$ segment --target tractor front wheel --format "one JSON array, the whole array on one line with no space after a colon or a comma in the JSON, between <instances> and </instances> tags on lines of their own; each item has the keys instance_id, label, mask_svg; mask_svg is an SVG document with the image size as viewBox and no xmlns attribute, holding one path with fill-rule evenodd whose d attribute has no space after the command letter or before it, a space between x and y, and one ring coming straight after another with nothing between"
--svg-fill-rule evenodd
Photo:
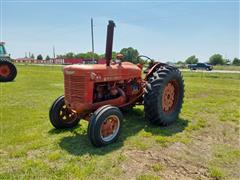
<instances>
[{"instance_id":1,"label":"tractor front wheel","mask_svg":"<svg viewBox=\"0 0 240 180\"><path fill-rule=\"evenodd\" d=\"M50 109L49 114L50 121L53 126L58 129L69 128L76 126L80 120L81 119L77 113L76 113L72 110L68 108L67 107L64 100L64 96L61 96L55 100Z\"/></svg>"},{"instance_id":2,"label":"tractor front wheel","mask_svg":"<svg viewBox=\"0 0 240 180\"><path fill-rule=\"evenodd\" d=\"M181 73L177 68L170 66L166 66L153 73L153 76L149 80L146 86L144 98L144 103L145 117L152 123L158 125L167 125L177 120L179 114L182 107L183 100L184 94L184 82Z\"/></svg>"},{"instance_id":3,"label":"tractor front wheel","mask_svg":"<svg viewBox=\"0 0 240 180\"><path fill-rule=\"evenodd\" d=\"M0 59L0 82L9 82L14 80L17 74L17 70L15 66L12 62L9 61L4 59Z\"/></svg>"},{"instance_id":4,"label":"tractor front wheel","mask_svg":"<svg viewBox=\"0 0 240 180\"><path fill-rule=\"evenodd\" d=\"M91 117L88 127L88 135L92 144L97 147L105 146L112 143L116 141L120 133L123 116L119 108L113 106L107 105L102 107L95 111Z\"/></svg>"}]
</instances>

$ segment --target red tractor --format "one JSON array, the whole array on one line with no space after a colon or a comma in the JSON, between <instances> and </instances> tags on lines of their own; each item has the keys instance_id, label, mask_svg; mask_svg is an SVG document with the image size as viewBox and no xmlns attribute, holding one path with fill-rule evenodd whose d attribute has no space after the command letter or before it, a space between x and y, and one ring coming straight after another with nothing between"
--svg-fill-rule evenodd
<instances>
[{"instance_id":1,"label":"red tractor","mask_svg":"<svg viewBox=\"0 0 240 180\"><path fill-rule=\"evenodd\" d=\"M7 53L5 49L5 44L4 42L0 42L0 82L6 82L13 81L15 78L17 74L17 70L15 66L11 61L10 55L8 54Z\"/></svg>"},{"instance_id":2,"label":"red tractor","mask_svg":"<svg viewBox=\"0 0 240 180\"><path fill-rule=\"evenodd\" d=\"M88 131L88 135L92 144L97 147L108 145L116 141L120 133L123 117L122 110L129 109L136 105L144 105L145 116L147 120L156 125L167 125L177 120L182 106L184 94L184 82L180 71L176 68L163 63L155 63L148 71L144 79L142 76L142 66L133 64L129 62L116 61L111 63L112 55L113 35L115 25L113 21L109 21L107 32L106 50L105 54L106 64L82 65L69 65L64 67L64 95L57 98L52 105L49 112L50 121L54 127L58 129L75 127L81 119L89 120Z\"/></svg>"}]
</instances>

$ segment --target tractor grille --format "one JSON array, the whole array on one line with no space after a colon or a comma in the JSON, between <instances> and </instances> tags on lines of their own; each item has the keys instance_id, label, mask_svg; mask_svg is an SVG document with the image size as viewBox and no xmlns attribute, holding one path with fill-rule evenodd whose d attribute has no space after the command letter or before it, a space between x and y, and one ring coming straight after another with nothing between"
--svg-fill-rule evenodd
<instances>
[{"instance_id":1,"label":"tractor grille","mask_svg":"<svg viewBox=\"0 0 240 180\"><path fill-rule=\"evenodd\" d=\"M66 73L64 78L65 92L65 99L69 102L77 102L75 101L81 102L81 103L85 101L85 77L83 76L78 76L66 75Z\"/></svg>"}]
</instances>

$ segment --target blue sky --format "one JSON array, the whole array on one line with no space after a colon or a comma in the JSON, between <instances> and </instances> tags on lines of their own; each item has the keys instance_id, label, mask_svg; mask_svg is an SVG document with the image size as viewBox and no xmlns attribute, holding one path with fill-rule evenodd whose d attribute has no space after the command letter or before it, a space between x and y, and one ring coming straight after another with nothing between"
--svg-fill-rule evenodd
<instances>
[{"instance_id":1,"label":"blue sky","mask_svg":"<svg viewBox=\"0 0 240 180\"><path fill-rule=\"evenodd\" d=\"M114 43L114 50L118 52L121 48L131 46L139 50L140 53L162 61L174 61L183 60L194 54L203 62L208 60L209 56L215 53L219 53L228 58L239 57L239 2L235 1L226 1L222 2L212 1L194 1L190 2L186 1L139 2L135 1L113 2L95 2L60 1L56 2L38 1L20 1L2 0L1 7L1 40L7 42L7 50L15 58L24 56L25 52L31 52L35 54L52 55L52 46L55 45L57 54L62 54L70 51L75 53L91 51L90 18L93 17L94 21L95 49L96 53L104 53L105 49L106 27L109 19L115 20L116 25Z\"/></svg>"}]
</instances>

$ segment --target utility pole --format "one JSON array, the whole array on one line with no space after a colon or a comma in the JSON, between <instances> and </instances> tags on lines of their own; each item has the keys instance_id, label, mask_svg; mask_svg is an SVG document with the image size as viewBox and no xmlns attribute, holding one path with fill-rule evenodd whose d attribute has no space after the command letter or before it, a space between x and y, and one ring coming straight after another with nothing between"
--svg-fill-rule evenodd
<instances>
[{"instance_id":1,"label":"utility pole","mask_svg":"<svg viewBox=\"0 0 240 180\"><path fill-rule=\"evenodd\" d=\"M53 57L55 60L55 46L53 46Z\"/></svg>"},{"instance_id":2,"label":"utility pole","mask_svg":"<svg viewBox=\"0 0 240 180\"><path fill-rule=\"evenodd\" d=\"M93 18L91 18L91 31L92 45L92 59L94 62L94 40L93 27Z\"/></svg>"}]
</instances>

